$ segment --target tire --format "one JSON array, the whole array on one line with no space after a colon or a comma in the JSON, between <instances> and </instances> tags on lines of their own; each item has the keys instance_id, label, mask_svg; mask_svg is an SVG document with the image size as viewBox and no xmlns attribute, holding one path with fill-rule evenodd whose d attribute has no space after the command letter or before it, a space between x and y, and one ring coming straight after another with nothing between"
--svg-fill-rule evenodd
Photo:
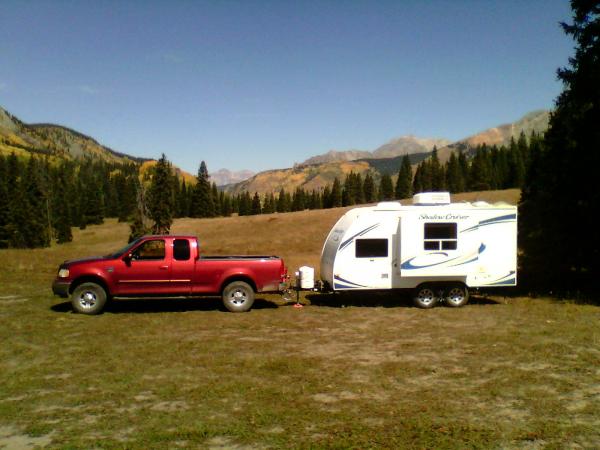
<instances>
[{"instance_id":1,"label":"tire","mask_svg":"<svg viewBox=\"0 0 600 450\"><path fill-rule=\"evenodd\" d=\"M107 294L104 288L98 284L90 282L86 282L76 287L71 295L71 303L75 312L88 315L93 315L100 314L103 310L107 301Z\"/></svg>"},{"instance_id":2,"label":"tire","mask_svg":"<svg viewBox=\"0 0 600 450\"><path fill-rule=\"evenodd\" d=\"M432 285L426 284L417 287L414 291L413 298L413 304L417 307L424 309L428 309L432 308L437 304L439 300L438 289Z\"/></svg>"},{"instance_id":3,"label":"tire","mask_svg":"<svg viewBox=\"0 0 600 450\"><path fill-rule=\"evenodd\" d=\"M245 312L251 309L252 305L253 305L255 296L253 288L247 283L242 281L234 281L225 287L222 294L223 305L231 312Z\"/></svg>"},{"instance_id":4,"label":"tire","mask_svg":"<svg viewBox=\"0 0 600 450\"><path fill-rule=\"evenodd\" d=\"M468 303L469 298L469 294L468 290L464 284L458 283L447 286L444 291L445 292L444 296L445 304L451 307L461 307Z\"/></svg>"}]
</instances>

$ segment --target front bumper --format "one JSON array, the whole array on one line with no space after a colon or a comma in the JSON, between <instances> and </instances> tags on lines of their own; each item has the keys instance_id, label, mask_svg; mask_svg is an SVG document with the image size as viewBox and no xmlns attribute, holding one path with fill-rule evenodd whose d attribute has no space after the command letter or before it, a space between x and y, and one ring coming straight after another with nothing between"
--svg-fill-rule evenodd
<instances>
[{"instance_id":1,"label":"front bumper","mask_svg":"<svg viewBox=\"0 0 600 450\"><path fill-rule=\"evenodd\" d=\"M69 290L71 282L69 281L65 281L60 279L56 279L53 283L52 286L52 290L54 294L55 295L65 298L69 296Z\"/></svg>"}]
</instances>

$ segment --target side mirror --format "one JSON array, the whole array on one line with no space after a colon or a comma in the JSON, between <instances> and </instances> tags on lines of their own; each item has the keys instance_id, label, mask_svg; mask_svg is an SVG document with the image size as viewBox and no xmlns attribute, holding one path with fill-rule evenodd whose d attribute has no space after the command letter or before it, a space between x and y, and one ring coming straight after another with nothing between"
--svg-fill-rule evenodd
<instances>
[{"instance_id":1,"label":"side mirror","mask_svg":"<svg viewBox=\"0 0 600 450\"><path fill-rule=\"evenodd\" d=\"M122 259L125 263L126 265L130 265L133 258L133 257L132 253L128 253L122 257Z\"/></svg>"}]
</instances>

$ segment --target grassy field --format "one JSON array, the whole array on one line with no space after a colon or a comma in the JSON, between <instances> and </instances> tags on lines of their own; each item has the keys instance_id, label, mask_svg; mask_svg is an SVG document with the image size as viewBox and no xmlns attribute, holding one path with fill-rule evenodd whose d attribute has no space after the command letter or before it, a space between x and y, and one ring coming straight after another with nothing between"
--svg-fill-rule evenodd
<instances>
[{"instance_id":1,"label":"grassy field","mask_svg":"<svg viewBox=\"0 0 600 450\"><path fill-rule=\"evenodd\" d=\"M182 300L137 300L114 302L102 316L73 315L67 302L51 295L50 285L58 265L65 259L108 252L125 244L128 227L110 220L104 225L75 231L73 243L41 250L0 252L0 448L54 447L63 448L508 448L600 448L600 310L597 306L545 299L475 296L466 308L415 309L407 299L391 295L304 295L305 308L295 309L276 296L259 296L254 309L246 314L226 313L218 299ZM292 270L303 264L317 266L323 238L344 209L237 218L175 221L173 233L198 233L206 253L271 253L283 256ZM471 194L463 198L517 201L517 191Z\"/></svg>"}]
</instances>

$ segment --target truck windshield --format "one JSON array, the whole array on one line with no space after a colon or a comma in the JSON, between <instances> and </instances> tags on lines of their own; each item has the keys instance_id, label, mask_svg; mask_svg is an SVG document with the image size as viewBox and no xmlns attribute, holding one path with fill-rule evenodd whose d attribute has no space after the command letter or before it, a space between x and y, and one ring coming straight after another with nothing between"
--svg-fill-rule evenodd
<instances>
[{"instance_id":1,"label":"truck windshield","mask_svg":"<svg viewBox=\"0 0 600 450\"><path fill-rule=\"evenodd\" d=\"M119 250L113 253L106 255L106 257L112 258L116 258L126 253L132 248L140 242L141 238L138 238Z\"/></svg>"}]
</instances>

